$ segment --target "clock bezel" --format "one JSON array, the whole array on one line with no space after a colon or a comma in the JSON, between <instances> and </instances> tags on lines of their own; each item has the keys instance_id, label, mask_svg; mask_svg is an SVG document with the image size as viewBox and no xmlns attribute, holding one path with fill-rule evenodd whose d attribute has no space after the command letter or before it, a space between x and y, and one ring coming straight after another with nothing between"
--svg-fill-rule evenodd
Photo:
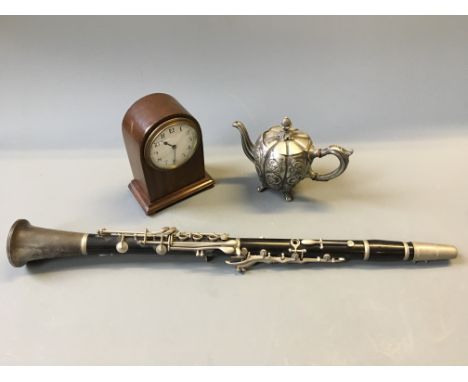
<instances>
[{"instance_id":1,"label":"clock bezel","mask_svg":"<svg viewBox=\"0 0 468 382\"><path fill-rule=\"evenodd\" d=\"M154 169L161 171L172 171L176 170L180 168L189 162L197 151L199 145L201 140L200 137L200 132L197 123L191 119L182 117L177 117L168 120L156 126L151 132L146 139L143 156L147 164ZM161 134L167 130L172 125L176 124L182 122L183 122L191 127L195 132L197 136L197 140L195 145L190 156L183 161L178 166L170 168L160 167L155 164L151 158L151 145L157 138Z\"/></svg>"}]
</instances>

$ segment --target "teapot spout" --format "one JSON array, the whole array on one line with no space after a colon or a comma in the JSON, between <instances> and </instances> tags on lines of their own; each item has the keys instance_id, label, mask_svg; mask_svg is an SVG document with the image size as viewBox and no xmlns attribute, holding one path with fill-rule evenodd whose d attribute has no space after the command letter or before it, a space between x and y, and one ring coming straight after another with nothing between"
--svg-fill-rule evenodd
<instances>
[{"instance_id":1,"label":"teapot spout","mask_svg":"<svg viewBox=\"0 0 468 382\"><path fill-rule=\"evenodd\" d=\"M249 160L255 163L254 146L250 138L246 128L244 124L243 123L239 121L235 121L232 126L238 129L241 135L241 137L242 147L245 154L248 158Z\"/></svg>"}]
</instances>

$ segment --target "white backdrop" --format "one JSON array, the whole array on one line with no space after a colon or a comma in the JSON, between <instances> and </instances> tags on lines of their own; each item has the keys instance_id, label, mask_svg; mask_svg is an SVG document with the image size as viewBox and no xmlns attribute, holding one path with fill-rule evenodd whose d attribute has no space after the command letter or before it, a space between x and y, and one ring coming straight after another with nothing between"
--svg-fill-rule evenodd
<instances>
[{"instance_id":1,"label":"white backdrop","mask_svg":"<svg viewBox=\"0 0 468 382\"><path fill-rule=\"evenodd\" d=\"M279 123L284 114L288 114L296 125L310 131L318 141L340 140L396 139L402 136L418 138L429 133L442 133L442 129L465 129L468 117L467 96L468 80L467 17L87 17L1 17L0 24L1 68L0 73L0 125L3 131L0 148L122 148L119 130L124 112L137 98L159 90L174 95L199 119L205 130L205 141L211 145L232 144L237 137L230 127L232 120L241 119L258 133L268 126Z\"/></svg>"}]
</instances>

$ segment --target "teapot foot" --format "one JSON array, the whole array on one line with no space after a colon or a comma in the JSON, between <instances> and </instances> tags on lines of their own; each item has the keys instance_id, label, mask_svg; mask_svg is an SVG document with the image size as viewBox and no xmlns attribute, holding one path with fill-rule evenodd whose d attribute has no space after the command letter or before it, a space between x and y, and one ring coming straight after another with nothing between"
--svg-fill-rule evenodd
<instances>
[{"instance_id":1,"label":"teapot foot","mask_svg":"<svg viewBox=\"0 0 468 382\"><path fill-rule=\"evenodd\" d=\"M289 202L293 200L293 197L291 192L283 192L283 196L285 200L285 201Z\"/></svg>"},{"instance_id":2,"label":"teapot foot","mask_svg":"<svg viewBox=\"0 0 468 382\"><path fill-rule=\"evenodd\" d=\"M264 185L260 185L257 187L257 191L260 192L262 192L266 190L268 187Z\"/></svg>"}]
</instances>

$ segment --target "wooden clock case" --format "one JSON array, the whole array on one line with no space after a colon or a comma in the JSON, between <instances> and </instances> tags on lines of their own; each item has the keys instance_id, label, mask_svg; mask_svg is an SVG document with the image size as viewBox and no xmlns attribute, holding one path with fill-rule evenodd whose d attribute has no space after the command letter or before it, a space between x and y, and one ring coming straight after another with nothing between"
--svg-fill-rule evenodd
<instances>
[{"instance_id":1,"label":"wooden clock case","mask_svg":"<svg viewBox=\"0 0 468 382\"><path fill-rule=\"evenodd\" d=\"M205 172L201 129L198 122L177 100L168 94L160 93L155 93L146 96L135 102L125 114L122 124L122 128L125 145L134 178L129 185L130 190L147 215L154 213L194 194L213 186L215 181ZM158 169L153 167L146 161L144 153L146 141L151 133L157 129L162 129L160 125L175 118L184 118L192 121L198 135L198 144L192 157L176 169Z\"/></svg>"}]
</instances>

